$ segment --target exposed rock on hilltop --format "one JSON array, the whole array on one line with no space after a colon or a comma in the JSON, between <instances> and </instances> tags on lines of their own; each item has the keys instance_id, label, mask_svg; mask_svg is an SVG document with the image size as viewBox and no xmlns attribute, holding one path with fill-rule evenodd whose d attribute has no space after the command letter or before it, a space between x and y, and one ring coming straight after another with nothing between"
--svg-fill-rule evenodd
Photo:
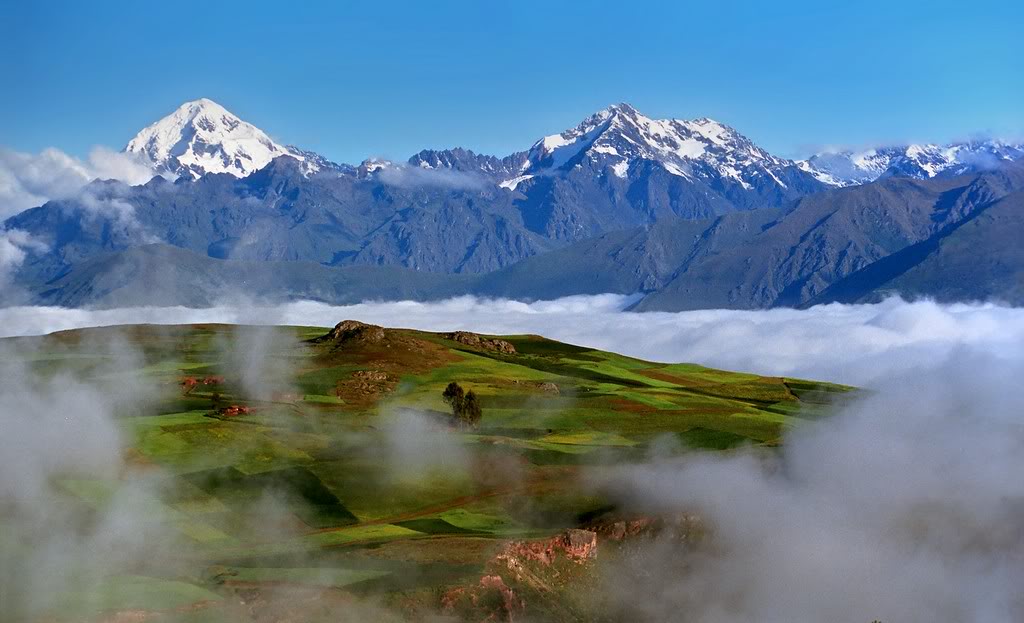
<instances>
[{"instance_id":1,"label":"exposed rock on hilltop","mask_svg":"<svg viewBox=\"0 0 1024 623\"><path fill-rule=\"evenodd\" d=\"M319 343L326 342L344 343L349 342L366 343L378 343L384 340L386 333L385 329L381 326L369 324L354 320L346 320L339 323L327 334L314 340Z\"/></svg>"},{"instance_id":2,"label":"exposed rock on hilltop","mask_svg":"<svg viewBox=\"0 0 1024 623\"><path fill-rule=\"evenodd\" d=\"M456 331L456 332L445 334L445 338L465 345L486 350L495 351L504 354L516 354L516 349L511 343L505 340L493 338L487 338L475 333L463 331Z\"/></svg>"}]
</instances>

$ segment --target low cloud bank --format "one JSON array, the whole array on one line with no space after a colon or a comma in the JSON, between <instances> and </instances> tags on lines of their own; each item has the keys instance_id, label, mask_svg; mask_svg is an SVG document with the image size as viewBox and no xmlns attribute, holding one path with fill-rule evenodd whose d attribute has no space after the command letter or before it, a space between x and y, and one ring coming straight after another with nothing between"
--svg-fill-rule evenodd
<instances>
[{"instance_id":1,"label":"low cloud bank","mask_svg":"<svg viewBox=\"0 0 1024 623\"><path fill-rule=\"evenodd\" d=\"M378 174L380 180L387 184L404 188L446 188L458 190L479 190L488 186L488 182L485 178L478 174L450 169L429 169L403 164L382 168Z\"/></svg>"},{"instance_id":2,"label":"low cloud bank","mask_svg":"<svg viewBox=\"0 0 1024 623\"><path fill-rule=\"evenodd\" d=\"M658 361L695 362L722 368L834 381L870 387L895 375L937 366L975 350L999 356L1014 356L1024 342L1024 309L988 304L942 305L927 301L910 303L895 298L873 305L827 305L805 310L782 309L763 311L704 310L690 312L637 314L623 311L634 299L618 295L574 296L535 303L462 297L433 303L399 302L335 306L311 302L298 302L270 307L232 305L200 309L177 307L148 307L102 310L84 310L43 307L13 307L0 309L0 334L7 336L40 334L79 327L133 323L169 324L207 322L279 325L285 324L331 326L343 319L355 319L378 324L441 331L460 329L499 334L534 333L556 339Z\"/></svg>"}]
</instances>

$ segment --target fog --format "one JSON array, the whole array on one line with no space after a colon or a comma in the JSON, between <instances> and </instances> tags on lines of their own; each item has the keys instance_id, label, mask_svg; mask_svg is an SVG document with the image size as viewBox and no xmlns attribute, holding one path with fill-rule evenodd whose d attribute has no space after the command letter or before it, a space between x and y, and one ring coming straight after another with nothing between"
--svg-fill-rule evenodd
<instances>
[{"instance_id":1,"label":"fog","mask_svg":"<svg viewBox=\"0 0 1024 623\"><path fill-rule=\"evenodd\" d=\"M677 550L658 543L637 553L609 584L627 610L644 620L675 620L674 613L687 612L686 620L701 623L817 621L1016 621L1024 617L1020 580L1024 575L1024 417L1018 389L1023 368L1021 352L1009 359L974 350L965 350L936 366L900 373L877 386L879 390L825 422L791 431L781 458L768 459L753 451L685 459L659 459L618 470L604 483L620 501L656 512L696 513L711 526L712 536L682 558Z\"/></svg>"},{"instance_id":2,"label":"fog","mask_svg":"<svg viewBox=\"0 0 1024 623\"><path fill-rule=\"evenodd\" d=\"M132 372L141 368L139 355L118 339L80 345L85 350L105 357L104 372L98 377L69 372L53 373L32 366L32 351L13 344L0 345L0 505L3 529L0 538L0 619L20 621L53 607L55 596L66 590L88 595L94 593L105 573L169 563L166 554L181 546L172 531L162 530L153 505L162 485L139 473L127 478L123 451L125 447L114 418L143 411L154 390ZM69 492L76 492L82 501L72 502Z\"/></svg>"},{"instance_id":3,"label":"fog","mask_svg":"<svg viewBox=\"0 0 1024 623\"><path fill-rule=\"evenodd\" d=\"M633 464L608 466L588 481L628 508L662 514L697 513L710 527L709 536L684 550L657 540L637 549L606 577L605 592L627 620L692 621L699 623L821 621L1007 621L1024 619L1020 585L1024 569L1024 415L1019 389L1024 373L1024 310L991 304L944 305L891 299L876 305L828 305L807 310L723 311L636 314L625 311L632 298L608 295L531 303L465 297L436 303L369 303L339 308L309 301L274 307L144 308L94 311L28 307L0 309L0 326L7 335L29 335L82 326L133 323L236 322L249 324L330 326L345 318L432 330L464 329L497 334L530 333L660 361L690 361L725 368L836 381L871 388L835 416L790 430L781 452L745 449L726 454L652 455ZM0 495L16 522L5 526L0 574L4 602L33 611L33 583L72 582L75 568L92 561L151 563L169 543L150 535L152 523L142 511L156 484L128 479L110 509L83 525L46 493L64 473L109 478L125 471L115 413L141 406L152 389L138 383L107 384L74 376L51 377L7 362L0 388ZM421 473L462 471L467 460L457 440L416 411L382 413L383 448L399 482ZM267 353L287 347L272 329L234 331L235 340L216 346L255 392L290 373L268 364ZM115 342L100 345L119 369L138 369L138 355ZM9 544L25 540L37 545L30 554Z\"/></svg>"}]
</instances>

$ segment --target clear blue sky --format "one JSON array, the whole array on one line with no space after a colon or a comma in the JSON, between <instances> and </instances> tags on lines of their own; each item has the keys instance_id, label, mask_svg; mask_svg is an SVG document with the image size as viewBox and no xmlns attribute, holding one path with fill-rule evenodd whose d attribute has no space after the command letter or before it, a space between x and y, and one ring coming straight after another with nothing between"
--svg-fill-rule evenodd
<instances>
[{"instance_id":1,"label":"clear blue sky","mask_svg":"<svg viewBox=\"0 0 1024 623\"><path fill-rule=\"evenodd\" d=\"M0 145L28 152L52 145L79 156L96 144L120 148L138 130L190 99L207 96L269 132L275 139L308 148L340 161L357 162L370 155L406 157L422 148L459 145L498 155L525 148L535 139L573 125L586 115L613 102L628 101L652 117L712 117L731 125L779 155L796 156L820 144L860 144L901 140L947 140L977 133L1024 136L1024 1L929 2L577 2L397 2L61 2L0 0Z\"/></svg>"}]
</instances>

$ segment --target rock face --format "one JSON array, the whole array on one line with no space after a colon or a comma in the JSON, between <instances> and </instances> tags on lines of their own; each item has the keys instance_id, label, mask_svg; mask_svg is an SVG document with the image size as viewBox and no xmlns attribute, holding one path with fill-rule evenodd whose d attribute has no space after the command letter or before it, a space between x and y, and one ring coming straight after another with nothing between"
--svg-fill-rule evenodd
<instances>
[{"instance_id":1,"label":"rock face","mask_svg":"<svg viewBox=\"0 0 1024 623\"><path fill-rule=\"evenodd\" d=\"M443 595L441 605L443 610L450 613L467 607L486 610L486 621L511 621L525 610L525 601L506 585L501 575L484 575L477 585L452 589Z\"/></svg>"},{"instance_id":2,"label":"rock face","mask_svg":"<svg viewBox=\"0 0 1024 623\"><path fill-rule=\"evenodd\" d=\"M552 564L560 555L578 564L595 557L597 552L597 533L589 530L575 529L570 529L563 533L550 539L542 541L527 541L510 543L495 557L494 561L506 566L511 570L515 570L521 567L524 562L532 561L547 566Z\"/></svg>"},{"instance_id":3,"label":"rock face","mask_svg":"<svg viewBox=\"0 0 1024 623\"><path fill-rule=\"evenodd\" d=\"M445 334L445 338L472 347L498 352L504 354L517 354L515 347L510 342L500 339L486 338L474 333L462 331L456 331L456 332Z\"/></svg>"},{"instance_id":4,"label":"rock face","mask_svg":"<svg viewBox=\"0 0 1024 623\"><path fill-rule=\"evenodd\" d=\"M451 614L459 614L466 618L479 618L486 621L512 621L527 609L526 595L550 594L553 589L552 582L559 578L558 583L566 580L564 564L575 570L587 569L585 564L596 557L598 541L596 532L579 529L570 529L565 532L549 539L537 541L521 541L508 543L487 565L488 572L475 584L450 589L441 598L442 609Z\"/></svg>"},{"instance_id":5,"label":"rock face","mask_svg":"<svg viewBox=\"0 0 1024 623\"><path fill-rule=\"evenodd\" d=\"M327 335L317 338L316 342L330 342L341 343L353 342L367 344L378 343L384 340L386 333L383 327L354 320L346 320L338 323Z\"/></svg>"},{"instance_id":6,"label":"rock face","mask_svg":"<svg viewBox=\"0 0 1024 623\"><path fill-rule=\"evenodd\" d=\"M562 536L563 542L563 546L566 556L577 561L582 561L596 557L597 543L597 533L588 530L576 529L570 529Z\"/></svg>"}]
</instances>

